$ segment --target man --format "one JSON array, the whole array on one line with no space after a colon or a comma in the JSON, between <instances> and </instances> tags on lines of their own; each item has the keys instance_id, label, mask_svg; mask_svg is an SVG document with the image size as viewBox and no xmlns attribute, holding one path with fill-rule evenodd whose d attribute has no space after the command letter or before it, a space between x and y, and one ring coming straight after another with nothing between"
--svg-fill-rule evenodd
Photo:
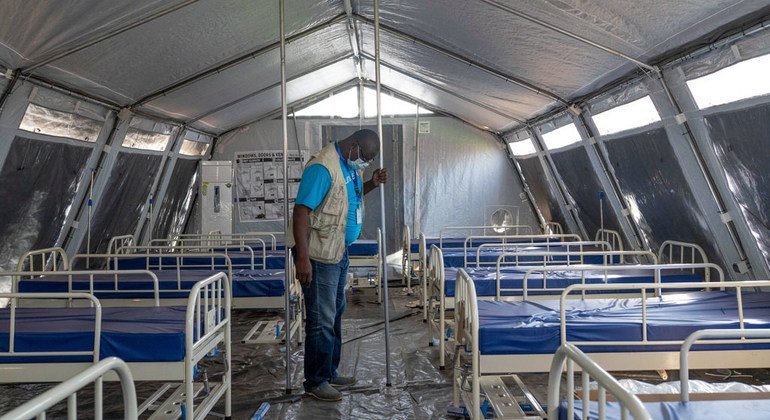
<instances>
[{"instance_id":1,"label":"man","mask_svg":"<svg viewBox=\"0 0 770 420\"><path fill-rule=\"evenodd\" d=\"M349 264L347 248L359 237L364 216L363 196L387 181L387 169L377 169L370 181L363 183L361 179L363 171L379 153L379 139L375 131L364 129L354 133L348 138L324 147L308 164L303 173L287 238L287 245L293 247L296 275L303 287L306 311L305 333L304 387L307 394L324 401L340 401L343 395L334 387L345 387L355 384L355 377L340 377L337 372L341 354L341 320L346 304L345 296L346 278Z\"/></svg>"}]
</instances>

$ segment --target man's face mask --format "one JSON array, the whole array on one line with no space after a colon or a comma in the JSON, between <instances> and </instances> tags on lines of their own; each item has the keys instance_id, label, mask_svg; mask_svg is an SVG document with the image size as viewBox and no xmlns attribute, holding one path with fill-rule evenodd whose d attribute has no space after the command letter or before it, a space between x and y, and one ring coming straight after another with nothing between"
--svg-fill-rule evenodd
<instances>
[{"instance_id":1,"label":"man's face mask","mask_svg":"<svg viewBox=\"0 0 770 420\"><path fill-rule=\"evenodd\" d=\"M358 171L362 170L366 168L370 165L370 161L364 161L362 157L360 145L357 145L358 149L357 153L358 159L352 160L349 154L347 161L348 166L354 170ZM351 151L352 153L352 148Z\"/></svg>"}]
</instances>

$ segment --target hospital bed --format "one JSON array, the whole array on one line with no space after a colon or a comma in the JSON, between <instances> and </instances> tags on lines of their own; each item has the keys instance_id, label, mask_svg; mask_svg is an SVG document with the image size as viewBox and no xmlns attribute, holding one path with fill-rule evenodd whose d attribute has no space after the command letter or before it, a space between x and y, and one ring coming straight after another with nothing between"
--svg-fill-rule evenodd
<instances>
[{"instance_id":1,"label":"hospital bed","mask_svg":"<svg viewBox=\"0 0 770 420\"><path fill-rule=\"evenodd\" d=\"M700 329L714 327L738 329L770 327L770 293L753 291L758 288L770 286L770 281L722 282L724 274L716 264L708 264L719 276L720 282L703 283L699 282L642 284L579 284L568 286L557 300L517 301L500 301L478 300L472 279L462 269L458 274L458 287L455 302L456 334L455 377L455 401L466 381L469 377L471 409L478 417L481 387L497 383L495 379L481 379L490 375L547 371L559 346L570 343L581 348L606 370L643 370L674 369L678 368L678 348L690 333ZM691 366L698 368L713 368L730 367L747 368L765 366L770 355L770 344L742 352L714 344L700 349L692 355ZM575 299L570 296L576 293L610 293L619 290L636 290L640 297ZM650 271L694 269L698 263L649 266ZM469 359L468 370L464 370L462 360Z\"/></svg>"},{"instance_id":2,"label":"hospital bed","mask_svg":"<svg viewBox=\"0 0 770 420\"><path fill-rule=\"evenodd\" d=\"M570 284L640 282L660 282L659 276L652 275L632 265L625 266L622 275L618 275L617 270L609 272L602 268L615 263L618 257L647 257L656 262L656 255L648 251L589 251L582 253L541 251L537 252L526 251L527 260L520 260L518 252L500 254L495 267L465 268L464 272L472 279L477 297L481 299L514 300L533 298L545 299L559 293ZM445 366L446 340L451 339L452 323L446 316L447 310L454 307L457 272L451 273L453 269L444 267L442 251L434 245L431 255L431 281L427 287L427 299L424 303L424 319L428 322L431 333L430 345L439 344L439 366L442 370ZM564 261L564 256L571 257L602 257L603 265L584 266L578 262L574 267L591 267L588 271L573 271L569 260ZM685 281L703 278L689 273L671 276L670 281ZM539 273L542 277L534 278L533 273Z\"/></svg>"},{"instance_id":3,"label":"hospital bed","mask_svg":"<svg viewBox=\"0 0 770 420\"><path fill-rule=\"evenodd\" d=\"M223 272L198 282L191 289L185 306L163 307L103 307L99 299L89 293L0 293L0 298L10 298L10 305L0 310L0 383L58 382L71 378L92 364L111 356L119 357L127 363L134 379L138 381L167 381L137 409L139 414L155 408L152 418L179 418L183 407L187 419L204 418L219 401L224 398L226 418L231 416L231 294L229 280ZM197 366L203 359L222 358L221 382L208 381L204 371L204 382L195 382ZM91 306L53 307L25 307L17 302L26 299L88 300ZM2 276L24 276L27 272L4 272Z\"/></svg>"},{"instance_id":4,"label":"hospital bed","mask_svg":"<svg viewBox=\"0 0 770 420\"><path fill-rule=\"evenodd\" d=\"M13 281L15 292L88 292L98 297L104 306L173 306L185 304L189 291L197 282L221 271L225 272L231 280L232 309L270 309L285 310L285 270L245 269L232 270L228 255L215 253L187 253L153 254L165 264L153 265L149 259L141 270L112 270L86 271L63 275L56 271L56 267L67 270L79 260L105 261L104 266L119 266L122 258L135 259L140 257L132 254L91 254L75 255L70 262L62 249L53 248L28 252L20 258L18 271L39 270L39 272L17 277ZM240 341L251 344L271 344L284 342L288 331L281 320L259 320ZM304 301L299 283L295 279L290 286L290 309L291 313L290 336L296 338L299 344L302 339L303 315ZM189 269L184 266L185 259L207 260L210 266ZM60 299L46 302L34 301L36 305L60 306L64 304ZM46 264L45 261L57 261L59 264ZM293 262L290 261L290 269L293 273Z\"/></svg>"},{"instance_id":5,"label":"hospital bed","mask_svg":"<svg viewBox=\"0 0 770 420\"><path fill-rule=\"evenodd\" d=\"M680 349L680 391L676 400L654 401L660 396L648 396L644 402L626 390L610 374L574 345L566 343L557 352L551 365L548 396L549 418L579 419L584 418L607 418L614 419L627 418L629 414L635 419L656 419L660 418L681 419L724 419L729 418L752 419L770 419L770 401L765 393L754 396L752 392L744 395L711 393L705 395L708 399L690 400L689 359L691 347L696 341L703 345L712 344L717 340L724 344L766 343L770 337L770 329L705 329L693 332L685 340ZM575 370L581 370L582 389L576 395L575 388ZM566 398L562 401L559 391L566 364ZM615 401L608 401L606 394L609 389ZM591 389L590 379L597 381L596 390Z\"/></svg>"},{"instance_id":6,"label":"hospital bed","mask_svg":"<svg viewBox=\"0 0 770 420\"><path fill-rule=\"evenodd\" d=\"M102 389L104 376L111 372L117 376L120 383L123 401L123 418L129 420L138 420L137 405L137 398L132 375L129 368L121 359L114 357L108 357L87 368L73 377L61 383L14 409L4 414L0 414L0 420L12 420L45 419L47 411L66 399L67 403L67 419L78 419L77 404L77 392L93 382L96 395L103 395ZM94 398L94 413L93 418L101 420L103 416L103 398Z\"/></svg>"}]
</instances>

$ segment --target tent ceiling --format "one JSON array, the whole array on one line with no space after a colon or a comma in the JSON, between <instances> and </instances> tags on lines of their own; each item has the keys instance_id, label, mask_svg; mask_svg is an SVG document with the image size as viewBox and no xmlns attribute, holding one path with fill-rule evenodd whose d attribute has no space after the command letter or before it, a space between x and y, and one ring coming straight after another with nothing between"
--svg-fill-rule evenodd
<instances>
[{"instance_id":1,"label":"tent ceiling","mask_svg":"<svg viewBox=\"0 0 770 420\"><path fill-rule=\"evenodd\" d=\"M590 93L635 69L632 63L504 10L510 8L646 62L732 24L770 12L767 0L646 0L536 0L525 2L506 0L382 0L382 59L389 68L382 80L392 89L488 129L498 132L561 105L560 98L571 100ZM275 110L279 81L277 0L197 0L112 2L101 0L67 1L67 8L40 1L6 0L0 3L0 64L32 74L121 106L130 106L182 122L202 119L192 125L218 134ZM295 36L287 52L290 101L298 101L347 82L356 75L342 0L286 0L288 37ZM356 25L364 56L373 57L372 0L352 0ZM368 77L373 78L372 64L367 62Z\"/></svg>"}]
</instances>

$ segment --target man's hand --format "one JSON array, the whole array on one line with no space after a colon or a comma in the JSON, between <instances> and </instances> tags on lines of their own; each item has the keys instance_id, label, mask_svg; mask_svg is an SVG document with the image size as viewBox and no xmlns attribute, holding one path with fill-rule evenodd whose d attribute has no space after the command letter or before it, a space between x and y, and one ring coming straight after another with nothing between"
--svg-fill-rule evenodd
<instances>
[{"instance_id":1,"label":"man's hand","mask_svg":"<svg viewBox=\"0 0 770 420\"><path fill-rule=\"evenodd\" d=\"M312 281L312 266L309 257L305 256L306 257L298 257L295 268L297 278L300 283L304 286L309 287Z\"/></svg>"},{"instance_id":2,"label":"man's hand","mask_svg":"<svg viewBox=\"0 0 770 420\"><path fill-rule=\"evenodd\" d=\"M381 168L375 170L372 177L372 183L375 188L379 186L380 184L388 182L387 181L387 169L385 168Z\"/></svg>"},{"instance_id":3,"label":"man's hand","mask_svg":"<svg viewBox=\"0 0 770 420\"><path fill-rule=\"evenodd\" d=\"M367 181L364 185L364 195L375 189L380 186L380 184L387 182L387 168L380 168L375 170L370 181Z\"/></svg>"}]
</instances>

